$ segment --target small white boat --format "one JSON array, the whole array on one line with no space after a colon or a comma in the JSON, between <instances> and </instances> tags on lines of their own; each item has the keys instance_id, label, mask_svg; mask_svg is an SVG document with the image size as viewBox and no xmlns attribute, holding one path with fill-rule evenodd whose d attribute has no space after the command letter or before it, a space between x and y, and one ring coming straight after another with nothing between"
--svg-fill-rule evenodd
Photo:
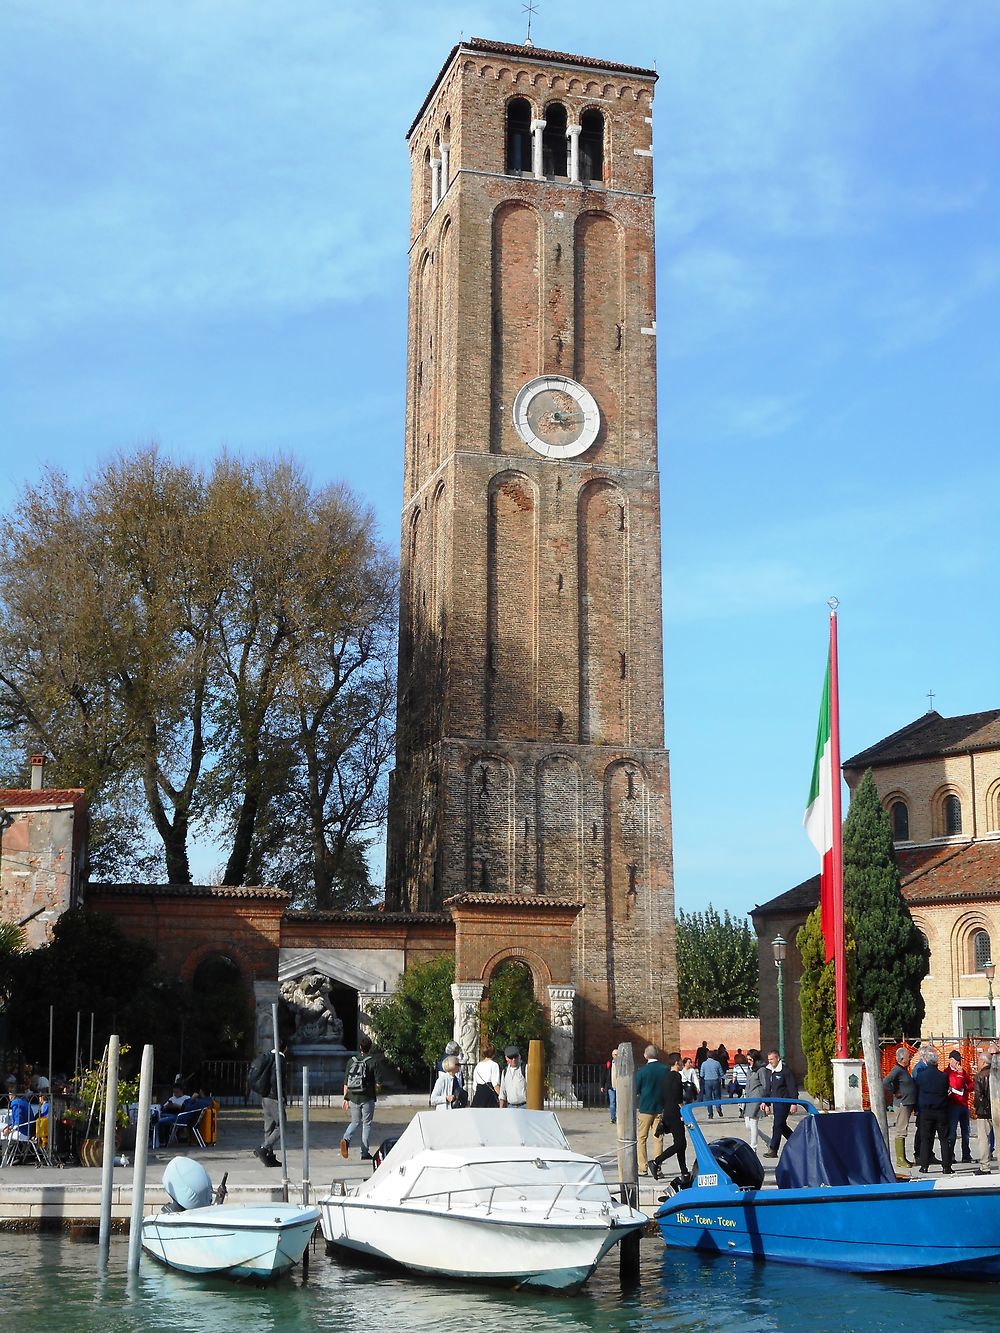
<instances>
[{"instance_id":1,"label":"small white boat","mask_svg":"<svg viewBox=\"0 0 1000 1333\"><path fill-rule=\"evenodd\" d=\"M603 1256L625 1237L647 1225L646 1214L614 1201L597 1160L572 1151L553 1112L481 1109L464 1109L445 1113L419 1112L369 1179L350 1190L320 1200L323 1233L328 1246L396 1264L418 1272L534 1289L573 1290L586 1282Z\"/></svg>"},{"instance_id":2,"label":"small white boat","mask_svg":"<svg viewBox=\"0 0 1000 1333\"><path fill-rule=\"evenodd\" d=\"M191 1159L179 1158L171 1162L164 1174L164 1185L174 1206L142 1221L142 1248L152 1257L174 1269L195 1274L268 1280L288 1272L301 1258L321 1216L318 1208L283 1204L235 1205L213 1204L211 1182L203 1168Z\"/></svg>"}]
</instances>

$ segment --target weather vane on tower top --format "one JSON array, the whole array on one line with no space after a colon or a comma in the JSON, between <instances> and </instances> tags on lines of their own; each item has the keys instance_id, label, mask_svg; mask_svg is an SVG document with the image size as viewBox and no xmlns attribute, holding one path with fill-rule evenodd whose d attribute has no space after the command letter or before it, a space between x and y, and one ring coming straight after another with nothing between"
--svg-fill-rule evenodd
<instances>
[{"instance_id":1,"label":"weather vane on tower top","mask_svg":"<svg viewBox=\"0 0 1000 1333\"><path fill-rule=\"evenodd\" d=\"M527 14L527 28L526 37L523 45L530 47L534 46L531 36L531 26L532 18L538 11L537 5L528 0L528 3L522 4L522 11Z\"/></svg>"}]
</instances>

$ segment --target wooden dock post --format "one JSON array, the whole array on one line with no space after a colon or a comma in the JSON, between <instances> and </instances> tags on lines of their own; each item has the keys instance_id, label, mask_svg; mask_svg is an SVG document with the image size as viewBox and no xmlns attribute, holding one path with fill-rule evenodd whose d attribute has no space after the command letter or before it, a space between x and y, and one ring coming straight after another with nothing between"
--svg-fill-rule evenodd
<instances>
[{"instance_id":1,"label":"wooden dock post","mask_svg":"<svg viewBox=\"0 0 1000 1333\"><path fill-rule=\"evenodd\" d=\"M528 1109L540 1110L544 1109L544 1091L545 1057L544 1046L541 1040L530 1040L529 1045L526 1072L526 1105Z\"/></svg>"},{"instance_id":2,"label":"wooden dock post","mask_svg":"<svg viewBox=\"0 0 1000 1333\"><path fill-rule=\"evenodd\" d=\"M140 1072L140 1083L136 1133L127 1270L129 1274L135 1274L139 1270L147 1159L150 1134L150 1113L152 1097L153 1062L153 1046L148 1044L143 1047Z\"/></svg>"},{"instance_id":3,"label":"wooden dock post","mask_svg":"<svg viewBox=\"0 0 1000 1333\"><path fill-rule=\"evenodd\" d=\"M868 1087L870 1109L876 1118L887 1147L890 1147L885 1097L881 1069L879 1036L874 1015L870 1013L863 1013L861 1026L862 1044Z\"/></svg>"}]
</instances>

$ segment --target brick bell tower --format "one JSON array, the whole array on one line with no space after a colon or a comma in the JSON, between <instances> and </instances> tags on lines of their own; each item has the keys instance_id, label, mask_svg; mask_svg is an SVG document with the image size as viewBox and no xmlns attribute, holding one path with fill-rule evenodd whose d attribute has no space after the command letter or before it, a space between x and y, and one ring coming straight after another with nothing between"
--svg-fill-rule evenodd
<instances>
[{"instance_id":1,"label":"brick bell tower","mask_svg":"<svg viewBox=\"0 0 1000 1333\"><path fill-rule=\"evenodd\" d=\"M664 1044L678 1039L668 755L664 751L651 124L655 72L583 57L474 39L453 48L408 134L412 168L408 390L402 535L397 766L391 781L387 909L439 910L448 899L502 905L509 914L496 950L517 955L518 909L535 919L547 906L581 904L572 927L576 1059L597 1059L618 1037Z\"/></svg>"}]
</instances>

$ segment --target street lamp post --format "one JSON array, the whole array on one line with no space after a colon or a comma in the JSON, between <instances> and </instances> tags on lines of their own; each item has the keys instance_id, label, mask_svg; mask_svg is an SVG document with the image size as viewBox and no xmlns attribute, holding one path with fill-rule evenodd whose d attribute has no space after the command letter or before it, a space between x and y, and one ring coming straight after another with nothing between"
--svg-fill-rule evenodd
<instances>
[{"instance_id":1,"label":"street lamp post","mask_svg":"<svg viewBox=\"0 0 1000 1333\"><path fill-rule=\"evenodd\" d=\"M989 1035L995 1039L997 1035L993 993L993 981L996 970L996 965L991 961L987 961L984 966L984 972L987 980L989 1001L990 1025L990 1030Z\"/></svg>"},{"instance_id":2,"label":"street lamp post","mask_svg":"<svg viewBox=\"0 0 1000 1333\"><path fill-rule=\"evenodd\" d=\"M778 1047L780 1058L784 1063L785 1055L784 993L783 965L786 955L787 944L784 938L779 935L773 940L772 945L777 973L778 1027Z\"/></svg>"}]
</instances>

